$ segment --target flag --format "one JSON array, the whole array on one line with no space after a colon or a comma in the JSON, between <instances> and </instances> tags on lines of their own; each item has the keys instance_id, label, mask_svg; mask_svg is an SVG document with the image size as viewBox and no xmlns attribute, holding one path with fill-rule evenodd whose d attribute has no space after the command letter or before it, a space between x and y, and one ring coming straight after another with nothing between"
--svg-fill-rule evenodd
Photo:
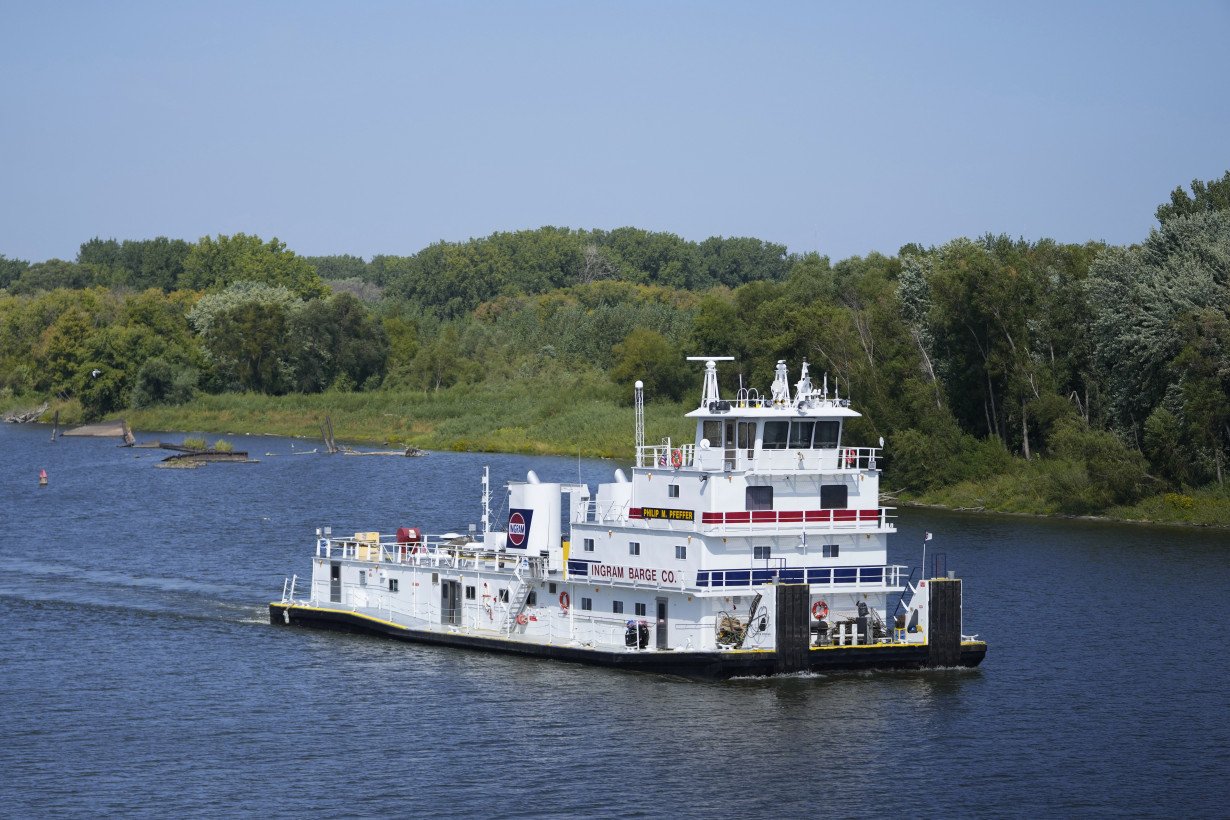
<instances>
[{"instance_id":1,"label":"flag","mask_svg":"<svg viewBox=\"0 0 1230 820\"><path fill-rule=\"evenodd\" d=\"M933 536L931 532L926 532L925 535L924 541L928 541L932 540Z\"/></svg>"}]
</instances>

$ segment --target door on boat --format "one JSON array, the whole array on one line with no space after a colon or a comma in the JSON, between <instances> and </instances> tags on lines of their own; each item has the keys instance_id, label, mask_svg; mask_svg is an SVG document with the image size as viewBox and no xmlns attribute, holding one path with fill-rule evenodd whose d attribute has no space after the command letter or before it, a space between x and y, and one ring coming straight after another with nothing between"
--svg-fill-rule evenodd
<instances>
[{"instance_id":1,"label":"door on boat","mask_svg":"<svg viewBox=\"0 0 1230 820\"><path fill-rule=\"evenodd\" d=\"M331 562L330 567L330 601L334 603L341 603L341 564L338 562Z\"/></svg>"},{"instance_id":2,"label":"door on boat","mask_svg":"<svg viewBox=\"0 0 1230 820\"><path fill-rule=\"evenodd\" d=\"M660 597L656 599L656 613L657 617L656 632L656 648L660 650L668 649L667 625L668 603L666 598Z\"/></svg>"},{"instance_id":3,"label":"door on boat","mask_svg":"<svg viewBox=\"0 0 1230 820\"><path fill-rule=\"evenodd\" d=\"M461 621L460 600L460 581L441 581L441 624L459 625Z\"/></svg>"},{"instance_id":4,"label":"door on boat","mask_svg":"<svg viewBox=\"0 0 1230 820\"><path fill-rule=\"evenodd\" d=\"M733 421L727 421L724 426L725 470L732 470L736 469L737 448L736 439L736 423Z\"/></svg>"}]
</instances>

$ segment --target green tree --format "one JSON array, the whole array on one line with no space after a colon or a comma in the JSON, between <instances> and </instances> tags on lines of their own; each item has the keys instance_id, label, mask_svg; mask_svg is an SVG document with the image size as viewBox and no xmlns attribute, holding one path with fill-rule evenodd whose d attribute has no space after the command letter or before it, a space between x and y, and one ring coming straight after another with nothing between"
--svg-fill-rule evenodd
<instances>
[{"instance_id":1,"label":"green tree","mask_svg":"<svg viewBox=\"0 0 1230 820\"><path fill-rule=\"evenodd\" d=\"M17 259L9 259L0 253L0 289L7 289L23 275L30 265L28 261Z\"/></svg>"},{"instance_id":2,"label":"green tree","mask_svg":"<svg viewBox=\"0 0 1230 820\"><path fill-rule=\"evenodd\" d=\"M144 361L136 372L131 393L131 404L135 409L163 404L176 405L190 401L195 395L199 375L196 369L176 364L161 357L153 357Z\"/></svg>"},{"instance_id":3,"label":"green tree","mask_svg":"<svg viewBox=\"0 0 1230 820\"><path fill-rule=\"evenodd\" d=\"M1159 223L1164 223L1173 217L1218 210L1230 210L1230 170L1220 179L1216 179L1206 183L1199 180L1192 180L1190 197L1180 185L1171 193L1170 202L1160 205L1155 213Z\"/></svg>"},{"instance_id":4,"label":"green tree","mask_svg":"<svg viewBox=\"0 0 1230 820\"><path fill-rule=\"evenodd\" d=\"M288 288L244 281L219 292L202 297L187 316L201 341L206 358L213 368L213 376L223 388L247 390L270 393L283 393L293 385L293 350L290 331L293 316L304 304Z\"/></svg>"},{"instance_id":5,"label":"green tree","mask_svg":"<svg viewBox=\"0 0 1230 820\"><path fill-rule=\"evenodd\" d=\"M301 298L313 298L325 295L327 290L313 266L286 248L285 244L275 238L266 243L258 237L240 233L232 236L203 237L190 250L184 262L184 271L178 286L199 290L220 291L237 282L248 281L286 288Z\"/></svg>"},{"instance_id":6,"label":"green tree","mask_svg":"<svg viewBox=\"0 0 1230 820\"><path fill-rule=\"evenodd\" d=\"M366 312L362 304L350 294L340 293L328 299L310 301L291 315L289 348L293 351L294 389L303 392L317 392L335 384L341 376L354 386L377 383L385 374L388 360L389 342L382 325Z\"/></svg>"},{"instance_id":7,"label":"green tree","mask_svg":"<svg viewBox=\"0 0 1230 820\"><path fill-rule=\"evenodd\" d=\"M678 402L693 381L683 354L660 333L642 328L634 328L614 350L615 363L610 372L610 378L616 384L626 389L630 398L632 384L638 379L643 381L646 395L651 399L664 397Z\"/></svg>"}]
</instances>

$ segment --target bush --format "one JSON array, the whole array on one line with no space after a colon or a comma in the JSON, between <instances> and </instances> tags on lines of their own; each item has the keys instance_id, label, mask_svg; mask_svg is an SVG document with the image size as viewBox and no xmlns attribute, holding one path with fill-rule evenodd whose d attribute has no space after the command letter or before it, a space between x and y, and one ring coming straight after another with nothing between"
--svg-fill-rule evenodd
<instances>
[{"instance_id":1,"label":"bush","mask_svg":"<svg viewBox=\"0 0 1230 820\"><path fill-rule=\"evenodd\" d=\"M233 444L224 439L219 439L214 442L212 449L218 452L222 452L226 453L233 452Z\"/></svg>"},{"instance_id":2,"label":"bush","mask_svg":"<svg viewBox=\"0 0 1230 820\"><path fill-rule=\"evenodd\" d=\"M902 430L891 437L887 455L886 480L894 486L914 492L956 484L963 481L983 479L1003 472L1011 466L1011 456L1001 442L994 438L980 440L971 435L960 432L954 423L942 425L935 434L913 429Z\"/></svg>"},{"instance_id":3,"label":"bush","mask_svg":"<svg viewBox=\"0 0 1230 820\"><path fill-rule=\"evenodd\" d=\"M1149 480L1144 457L1138 452L1128 447L1112 433L1088 429L1081 421L1073 419L1057 423L1052 439L1052 453L1056 460L1068 464L1052 466L1050 499L1066 512L1090 512L1118 504L1130 504L1140 499Z\"/></svg>"},{"instance_id":4,"label":"bush","mask_svg":"<svg viewBox=\"0 0 1230 820\"><path fill-rule=\"evenodd\" d=\"M182 440L181 446L194 450L203 450L207 449L207 441L203 438L187 437Z\"/></svg>"},{"instance_id":5,"label":"bush","mask_svg":"<svg viewBox=\"0 0 1230 820\"><path fill-rule=\"evenodd\" d=\"M137 373L131 396L131 407L138 409L162 404L173 405L184 404L195 397L199 373L193 368L174 365L160 357L154 357L144 362Z\"/></svg>"}]
</instances>

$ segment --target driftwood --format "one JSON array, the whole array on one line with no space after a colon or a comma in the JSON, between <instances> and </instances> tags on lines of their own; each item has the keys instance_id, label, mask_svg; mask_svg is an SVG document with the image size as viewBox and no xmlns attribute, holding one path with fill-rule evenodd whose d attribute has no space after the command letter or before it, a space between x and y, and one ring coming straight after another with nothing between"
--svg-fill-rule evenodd
<instances>
[{"instance_id":1,"label":"driftwood","mask_svg":"<svg viewBox=\"0 0 1230 820\"><path fill-rule=\"evenodd\" d=\"M45 402L38 407L30 410L18 410L12 411L4 416L4 421L11 423L26 423L34 421L49 409L49 403Z\"/></svg>"}]
</instances>

